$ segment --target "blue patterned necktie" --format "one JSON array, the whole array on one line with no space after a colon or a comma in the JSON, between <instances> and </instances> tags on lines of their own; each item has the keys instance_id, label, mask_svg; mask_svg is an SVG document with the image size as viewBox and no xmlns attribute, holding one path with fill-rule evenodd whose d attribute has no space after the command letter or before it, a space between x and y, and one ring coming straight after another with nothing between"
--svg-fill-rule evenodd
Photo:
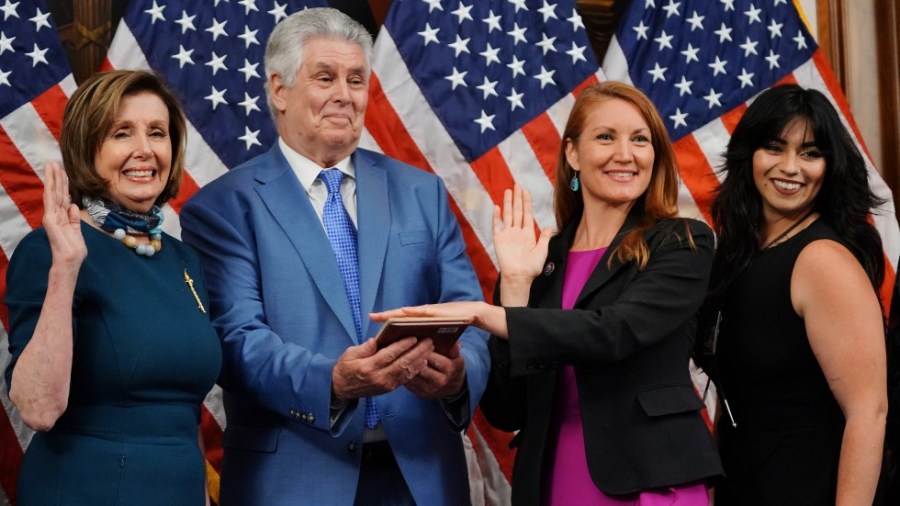
<instances>
[{"instance_id":1,"label":"blue patterned necktie","mask_svg":"<svg viewBox=\"0 0 900 506\"><path fill-rule=\"evenodd\" d=\"M325 182L328 193L323 212L323 222L326 233L335 255L339 269L343 279L345 291L352 311L356 334L357 342L362 343L360 304L359 271L357 232L343 204L340 188L344 174L339 169L329 169L321 171L318 177ZM365 397L365 422L368 429L376 426L379 421L374 399L370 397Z\"/></svg>"}]
</instances>

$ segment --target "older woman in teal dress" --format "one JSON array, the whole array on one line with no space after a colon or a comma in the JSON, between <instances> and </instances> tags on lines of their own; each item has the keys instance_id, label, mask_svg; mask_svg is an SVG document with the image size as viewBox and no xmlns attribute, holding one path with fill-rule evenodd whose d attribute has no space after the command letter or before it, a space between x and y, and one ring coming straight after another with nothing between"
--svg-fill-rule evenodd
<instances>
[{"instance_id":1,"label":"older woman in teal dress","mask_svg":"<svg viewBox=\"0 0 900 506\"><path fill-rule=\"evenodd\" d=\"M60 142L65 172L55 163L46 165L43 226L27 235L14 251L7 274L11 361L5 373L10 395L24 422L36 432L24 456L18 487L18 504L129 504L202 505L206 500L205 467L199 428L201 403L218 376L222 359L219 341L206 315L207 297L198 260L188 246L161 231L162 205L177 194L183 170L186 120L176 99L155 74L138 71L115 71L91 77L73 94L65 110Z\"/></svg>"}]
</instances>

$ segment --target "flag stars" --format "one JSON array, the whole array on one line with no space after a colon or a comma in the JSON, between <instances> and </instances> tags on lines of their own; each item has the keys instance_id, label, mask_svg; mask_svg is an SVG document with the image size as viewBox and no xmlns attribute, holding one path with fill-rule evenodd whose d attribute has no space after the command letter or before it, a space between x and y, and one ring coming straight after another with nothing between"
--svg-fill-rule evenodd
<instances>
[{"instance_id":1,"label":"flag stars","mask_svg":"<svg viewBox=\"0 0 900 506\"><path fill-rule=\"evenodd\" d=\"M645 0L645 9L652 8L656 8L655 0Z\"/></svg>"},{"instance_id":2,"label":"flag stars","mask_svg":"<svg viewBox=\"0 0 900 506\"><path fill-rule=\"evenodd\" d=\"M422 45L427 46L431 42L439 44L439 41L437 37L440 28L432 28L429 23L426 23L426 26L424 30L416 33L421 36L422 36L424 41Z\"/></svg>"},{"instance_id":3,"label":"flag stars","mask_svg":"<svg viewBox=\"0 0 900 506\"><path fill-rule=\"evenodd\" d=\"M706 16L699 16L696 10L695 10L690 18L685 19L691 26L691 32L697 29L703 29L703 25L702 23Z\"/></svg>"},{"instance_id":4,"label":"flag stars","mask_svg":"<svg viewBox=\"0 0 900 506\"><path fill-rule=\"evenodd\" d=\"M689 64L692 60L699 62L699 59L697 55L699 51L699 48L694 48L689 42L686 49L680 52L680 54L684 55L686 59L685 64Z\"/></svg>"},{"instance_id":5,"label":"flag stars","mask_svg":"<svg viewBox=\"0 0 900 506\"><path fill-rule=\"evenodd\" d=\"M175 21L175 23L181 26L181 33L184 34L189 30L197 31L192 21L197 17L194 15L188 16L187 12L183 9L181 18Z\"/></svg>"},{"instance_id":6,"label":"flag stars","mask_svg":"<svg viewBox=\"0 0 900 506\"><path fill-rule=\"evenodd\" d=\"M212 109L215 110L218 105L221 104L227 105L229 103L224 99L224 95L228 89L218 90L214 87L216 86L211 86L211 94L203 98L206 100L210 100Z\"/></svg>"},{"instance_id":7,"label":"flag stars","mask_svg":"<svg viewBox=\"0 0 900 506\"><path fill-rule=\"evenodd\" d=\"M558 52L554 45L553 45L557 37L552 37L548 38L546 34L542 34L542 40L535 44L540 47L544 56L551 51Z\"/></svg>"},{"instance_id":8,"label":"flag stars","mask_svg":"<svg viewBox=\"0 0 900 506\"><path fill-rule=\"evenodd\" d=\"M717 54L713 63L708 64L709 68L713 69L713 77L719 74L727 74L725 67L728 61L721 60Z\"/></svg>"},{"instance_id":9,"label":"flag stars","mask_svg":"<svg viewBox=\"0 0 900 506\"><path fill-rule=\"evenodd\" d=\"M151 24L155 24L157 20L161 21L165 21L165 17L163 15L163 10L165 9L166 5L160 6L158 5L156 0L153 0L153 4L151 8L143 11L151 16Z\"/></svg>"},{"instance_id":10,"label":"flag stars","mask_svg":"<svg viewBox=\"0 0 900 506\"><path fill-rule=\"evenodd\" d=\"M454 67L450 76L444 77L451 82L451 89L454 90L459 86L468 87L464 79L468 71L459 72L457 68Z\"/></svg>"},{"instance_id":11,"label":"flag stars","mask_svg":"<svg viewBox=\"0 0 900 506\"><path fill-rule=\"evenodd\" d=\"M495 115L487 115L483 109L481 112L481 117L473 121L481 127L481 133L483 134L487 129L496 130L492 123Z\"/></svg>"},{"instance_id":12,"label":"flag stars","mask_svg":"<svg viewBox=\"0 0 900 506\"><path fill-rule=\"evenodd\" d=\"M470 13L473 7L472 5L467 6L461 2L460 3L457 9L450 13L458 17L458 23L460 24L466 19L474 21Z\"/></svg>"},{"instance_id":13,"label":"flag stars","mask_svg":"<svg viewBox=\"0 0 900 506\"><path fill-rule=\"evenodd\" d=\"M541 64L541 72L533 77L540 81L542 90L547 84L554 85L556 84L552 77L556 70L548 70Z\"/></svg>"},{"instance_id":14,"label":"flag stars","mask_svg":"<svg viewBox=\"0 0 900 506\"><path fill-rule=\"evenodd\" d=\"M663 7L663 10L666 11L666 19L672 16L676 16L680 15L678 9L680 7L681 3L673 0L669 0L669 3Z\"/></svg>"},{"instance_id":15,"label":"flag stars","mask_svg":"<svg viewBox=\"0 0 900 506\"><path fill-rule=\"evenodd\" d=\"M32 58L32 68L36 67L40 63L49 64L45 56L49 49L40 49L36 43L35 43L31 52L25 54L31 58Z\"/></svg>"},{"instance_id":16,"label":"flag stars","mask_svg":"<svg viewBox=\"0 0 900 506\"><path fill-rule=\"evenodd\" d=\"M752 41L749 36L748 36L743 44L741 44L738 46L744 50L744 58L749 57L750 54L758 55L756 48L758 41Z\"/></svg>"},{"instance_id":17,"label":"flag stars","mask_svg":"<svg viewBox=\"0 0 900 506\"><path fill-rule=\"evenodd\" d=\"M659 44L659 50L661 51L666 48L673 48L671 41L674 37L673 35L669 35L663 30L658 38L656 38L653 40Z\"/></svg>"},{"instance_id":18,"label":"flag stars","mask_svg":"<svg viewBox=\"0 0 900 506\"><path fill-rule=\"evenodd\" d=\"M642 19L637 26L631 28L637 33L636 38L638 40L645 39L643 40L648 40L647 32L649 28L649 26L644 25Z\"/></svg>"},{"instance_id":19,"label":"flag stars","mask_svg":"<svg viewBox=\"0 0 900 506\"><path fill-rule=\"evenodd\" d=\"M524 109L524 105L522 99L525 93L517 93L513 87L510 94L505 98L510 102L511 112L515 111L516 107Z\"/></svg>"},{"instance_id":20,"label":"flag stars","mask_svg":"<svg viewBox=\"0 0 900 506\"><path fill-rule=\"evenodd\" d=\"M550 19L559 19L556 14L555 11L557 4L550 4L545 0L543 0L543 6L538 10L543 16L544 24Z\"/></svg>"},{"instance_id":21,"label":"flag stars","mask_svg":"<svg viewBox=\"0 0 900 506\"><path fill-rule=\"evenodd\" d=\"M245 109L245 115L249 116L251 111L261 111L257 104L259 97L251 97L248 93L244 92L244 100L238 104Z\"/></svg>"},{"instance_id":22,"label":"flag stars","mask_svg":"<svg viewBox=\"0 0 900 506\"><path fill-rule=\"evenodd\" d=\"M776 7L781 4L787 4L787 0L774 0L774 4L772 4Z\"/></svg>"},{"instance_id":23,"label":"flag stars","mask_svg":"<svg viewBox=\"0 0 900 506\"><path fill-rule=\"evenodd\" d=\"M216 41L219 36L228 36L228 35L224 28L228 21L229 20L222 21L221 23L216 19L214 17L212 26L204 30L211 33L214 41Z\"/></svg>"},{"instance_id":24,"label":"flag stars","mask_svg":"<svg viewBox=\"0 0 900 506\"><path fill-rule=\"evenodd\" d=\"M575 33L580 29L584 29L583 21L581 17L578 13L576 9L573 8L572 15L568 18L565 19L572 24L573 30Z\"/></svg>"},{"instance_id":25,"label":"flag stars","mask_svg":"<svg viewBox=\"0 0 900 506\"><path fill-rule=\"evenodd\" d=\"M526 12L529 10L525 4L526 0L509 0L507 1L515 6L515 13L518 13L520 9L521 10L525 10Z\"/></svg>"},{"instance_id":26,"label":"flag stars","mask_svg":"<svg viewBox=\"0 0 900 506\"><path fill-rule=\"evenodd\" d=\"M719 44L723 43L725 40L732 41L731 32L732 32L732 28L727 27L725 23L723 22L718 30L713 32L719 36Z\"/></svg>"},{"instance_id":27,"label":"flag stars","mask_svg":"<svg viewBox=\"0 0 900 506\"><path fill-rule=\"evenodd\" d=\"M493 48L490 43L487 44L485 51L478 53L486 59L485 66L488 67L494 63L500 64L501 62L498 55L499 55L500 48Z\"/></svg>"},{"instance_id":28,"label":"flag stars","mask_svg":"<svg viewBox=\"0 0 900 506\"><path fill-rule=\"evenodd\" d=\"M0 85L3 85L11 87L11 84L7 77L11 74L11 71L3 71L1 67L0 70Z\"/></svg>"},{"instance_id":29,"label":"flag stars","mask_svg":"<svg viewBox=\"0 0 900 506\"><path fill-rule=\"evenodd\" d=\"M250 30L248 26L245 25L244 32L237 37L245 41L245 48L249 48L253 44L259 45L256 35L259 30Z\"/></svg>"},{"instance_id":30,"label":"flag stars","mask_svg":"<svg viewBox=\"0 0 900 506\"><path fill-rule=\"evenodd\" d=\"M753 83L752 79L756 73L748 73L746 69L742 68L741 74L737 76L737 77L741 83L741 89L742 89L748 86L753 87Z\"/></svg>"},{"instance_id":31,"label":"flag stars","mask_svg":"<svg viewBox=\"0 0 900 506\"><path fill-rule=\"evenodd\" d=\"M245 82L247 82L253 77L259 78L260 76L256 69L260 63L251 63L246 57L244 61L244 66L237 70L245 75Z\"/></svg>"},{"instance_id":32,"label":"flag stars","mask_svg":"<svg viewBox=\"0 0 900 506\"><path fill-rule=\"evenodd\" d=\"M469 54L470 52L467 46L471 38L462 39L457 33L455 42L449 44L447 45L455 50L455 57L459 57L460 54L464 52Z\"/></svg>"},{"instance_id":33,"label":"flag stars","mask_svg":"<svg viewBox=\"0 0 900 506\"><path fill-rule=\"evenodd\" d=\"M768 55L764 58L769 64L769 69L771 70L775 68L781 68L778 62L780 55L774 53L774 51L770 49Z\"/></svg>"},{"instance_id":34,"label":"flag stars","mask_svg":"<svg viewBox=\"0 0 900 506\"><path fill-rule=\"evenodd\" d=\"M692 95L691 86L693 83L693 81L688 81L685 76L682 76L680 82L675 84L675 86L679 91L679 96L686 95L684 94Z\"/></svg>"},{"instance_id":35,"label":"flag stars","mask_svg":"<svg viewBox=\"0 0 900 506\"><path fill-rule=\"evenodd\" d=\"M8 50L15 53L12 43L17 37L7 37L4 32L0 31L0 55L1 55Z\"/></svg>"},{"instance_id":36,"label":"flag stars","mask_svg":"<svg viewBox=\"0 0 900 506\"><path fill-rule=\"evenodd\" d=\"M241 0L237 3L245 7L245 15L249 14L251 10L259 12L259 10L256 5L256 0Z\"/></svg>"},{"instance_id":37,"label":"flag stars","mask_svg":"<svg viewBox=\"0 0 900 506\"><path fill-rule=\"evenodd\" d=\"M676 108L675 114L667 117L672 120L674 124L673 129L677 129L681 126L687 127L687 123L686 120L688 114L681 112L680 108Z\"/></svg>"},{"instance_id":38,"label":"flag stars","mask_svg":"<svg viewBox=\"0 0 900 506\"><path fill-rule=\"evenodd\" d=\"M730 11L728 10L733 11L735 10L734 5L734 0L720 0L720 3L723 4L725 12Z\"/></svg>"},{"instance_id":39,"label":"flag stars","mask_svg":"<svg viewBox=\"0 0 900 506\"><path fill-rule=\"evenodd\" d=\"M213 50L211 58L207 63L203 64L212 68L212 74L214 77L218 70L228 70L224 63L227 55L218 56Z\"/></svg>"},{"instance_id":40,"label":"flag stars","mask_svg":"<svg viewBox=\"0 0 900 506\"><path fill-rule=\"evenodd\" d=\"M178 60L180 69L184 67L185 64L189 64L193 65L192 54L194 51L194 49L187 50L184 46L180 44L178 54L173 55L172 58Z\"/></svg>"},{"instance_id":41,"label":"flag stars","mask_svg":"<svg viewBox=\"0 0 900 506\"><path fill-rule=\"evenodd\" d=\"M773 39L777 37L782 37L781 28L783 27L783 23L777 23L775 19L772 19L770 24L767 27L767 29L770 33L770 38Z\"/></svg>"},{"instance_id":42,"label":"flag stars","mask_svg":"<svg viewBox=\"0 0 900 506\"><path fill-rule=\"evenodd\" d=\"M273 16L276 25L281 19L287 18L286 7L287 9L287 4L281 5L276 1L272 10L267 11L267 13Z\"/></svg>"},{"instance_id":43,"label":"flag stars","mask_svg":"<svg viewBox=\"0 0 900 506\"><path fill-rule=\"evenodd\" d=\"M709 109L712 109L714 106L721 107L721 103L719 99L722 97L723 93L716 93L714 89L711 88L706 96L702 98L708 102Z\"/></svg>"},{"instance_id":44,"label":"flag stars","mask_svg":"<svg viewBox=\"0 0 900 506\"><path fill-rule=\"evenodd\" d=\"M441 4L441 0L423 0L424 3L428 4L429 11L428 12L430 13L436 9L442 11L443 11L443 7Z\"/></svg>"},{"instance_id":45,"label":"flag stars","mask_svg":"<svg viewBox=\"0 0 900 506\"><path fill-rule=\"evenodd\" d=\"M758 8L751 4L747 11L742 14L748 16L748 25L752 25L755 21L756 22L762 23L760 16L762 10Z\"/></svg>"},{"instance_id":46,"label":"flag stars","mask_svg":"<svg viewBox=\"0 0 900 506\"><path fill-rule=\"evenodd\" d=\"M3 6L0 6L0 11L2 11L4 15L4 20L7 20L10 16L20 18L17 12L17 8L20 2L11 2L11 0L7 0Z\"/></svg>"},{"instance_id":47,"label":"flag stars","mask_svg":"<svg viewBox=\"0 0 900 506\"><path fill-rule=\"evenodd\" d=\"M481 20L488 25L488 34L492 33L494 29L502 31L501 25L500 24L501 16L497 15L490 11L487 18Z\"/></svg>"},{"instance_id":48,"label":"flag stars","mask_svg":"<svg viewBox=\"0 0 900 506\"><path fill-rule=\"evenodd\" d=\"M34 17L28 19L35 24L35 31L39 33L42 27L52 28L49 21L50 12L44 13L38 8Z\"/></svg>"},{"instance_id":49,"label":"flag stars","mask_svg":"<svg viewBox=\"0 0 900 506\"><path fill-rule=\"evenodd\" d=\"M499 96L495 90L497 85L497 81L491 81L485 76L482 84L475 87L483 92L483 99L485 100L491 95L495 96Z\"/></svg>"},{"instance_id":50,"label":"flag stars","mask_svg":"<svg viewBox=\"0 0 900 506\"><path fill-rule=\"evenodd\" d=\"M510 32L507 32L507 34L513 37L513 42L516 46L520 41L527 44L527 40L525 37L525 32L527 31L527 27L519 27L518 23L514 23L513 28Z\"/></svg>"},{"instance_id":51,"label":"flag stars","mask_svg":"<svg viewBox=\"0 0 900 506\"><path fill-rule=\"evenodd\" d=\"M584 54L587 46L577 46L573 40L571 49L564 52L572 58L572 64L575 65L579 60L587 62L587 60Z\"/></svg>"},{"instance_id":52,"label":"flag stars","mask_svg":"<svg viewBox=\"0 0 900 506\"><path fill-rule=\"evenodd\" d=\"M238 137L238 140L244 141L246 145L246 149L249 151L252 146L256 145L261 146L261 144L257 138L259 134L260 130L256 130L252 131L247 127L245 125L245 132L243 136Z\"/></svg>"},{"instance_id":53,"label":"flag stars","mask_svg":"<svg viewBox=\"0 0 900 506\"><path fill-rule=\"evenodd\" d=\"M511 69L513 73L512 77L514 80L517 75L525 75L524 66L525 62L524 60L520 60L513 54L513 59L511 63L507 64L507 67Z\"/></svg>"},{"instance_id":54,"label":"flag stars","mask_svg":"<svg viewBox=\"0 0 900 506\"><path fill-rule=\"evenodd\" d=\"M801 30L798 30L797 35L791 39L797 43L797 49L800 50L805 49L807 48L807 44L804 36L803 35Z\"/></svg>"},{"instance_id":55,"label":"flag stars","mask_svg":"<svg viewBox=\"0 0 900 506\"><path fill-rule=\"evenodd\" d=\"M661 67L657 61L653 69L646 72L653 76L652 82L656 83L655 82L660 80L664 82L666 81L665 77L665 73L668 69L665 67Z\"/></svg>"}]
</instances>

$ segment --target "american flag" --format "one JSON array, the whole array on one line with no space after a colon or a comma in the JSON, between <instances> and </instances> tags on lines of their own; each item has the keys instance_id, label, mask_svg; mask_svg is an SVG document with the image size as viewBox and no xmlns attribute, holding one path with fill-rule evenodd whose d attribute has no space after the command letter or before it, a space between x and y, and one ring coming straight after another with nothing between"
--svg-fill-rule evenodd
<instances>
[{"instance_id":1,"label":"american flag","mask_svg":"<svg viewBox=\"0 0 900 506\"><path fill-rule=\"evenodd\" d=\"M552 191L561 132L579 90L598 80L599 69L584 26L572 0L410 0L393 2L376 41L366 129L361 145L378 150L440 176L446 184L486 297L490 300L498 270L492 246L491 219L494 204L502 202L502 192L517 182L529 190L534 198L537 224L541 227L554 226ZM511 436L492 429L478 412L468 438L474 450L476 470L470 474L474 503L508 504L512 454L507 445Z\"/></svg>"},{"instance_id":2,"label":"american flag","mask_svg":"<svg viewBox=\"0 0 900 506\"><path fill-rule=\"evenodd\" d=\"M42 215L43 163L60 159L58 143L63 108L75 85L54 23L43 1L12 2L7 0L0 7L0 122L0 251L0 299L5 293L5 283L8 260L23 236L41 224ZM0 374L0 402L4 408L0 412L0 503L15 501L15 485L24 449L30 441L32 433L14 412L8 398L5 378ZM4 370L9 358L7 343L8 315L5 307L0 304L0 365Z\"/></svg>"},{"instance_id":3,"label":"american flag","mask_svg":"<svg viewBox=\"0 0 900 506\"><path fill-rule=\"evenodd\" d=\"M722 165L724 152L731 133L750 101L763 90L776 84L791 83L820 90L829 97L852 132L865 158L872 190L887 203L873 213L874 222L881 235L888 263L887 274L881 293L885 309L889 306L900 249L900 238L891 191L876 170L850 113L848 104L822 50L818 47L794 3L789 0L633 0L624 15L604 59L603 68L608 78L632 83L650 96L664 119L677 153L682 181L679 206L683 214L711 222L710 205L721 175L716 172Z\"/></svg>"}]
</instances>

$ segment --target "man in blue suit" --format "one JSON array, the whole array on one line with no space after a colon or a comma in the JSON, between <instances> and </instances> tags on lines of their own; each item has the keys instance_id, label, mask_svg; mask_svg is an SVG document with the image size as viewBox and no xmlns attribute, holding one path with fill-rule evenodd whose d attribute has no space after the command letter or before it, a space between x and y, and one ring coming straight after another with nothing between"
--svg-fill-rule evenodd
<instances>
[{"instance_id":1,"label":"man in blue suit","mask_svg":"<svg viewBox=\"0 0 900 506\"><path fill-rule=\"evenodd\" d=\"M484 388L489 367L485 334L470 328L448 354L437 354L430 339L407 338L379 350L371 339L378 327L367 318L368 313L408 305L481 298L480 289L441 179L376 153L357 148L367 103L372 39L363 27L335 9L309 9L286 18L273 31L266 49L267 94L279 136L277 145L201 189L180 212L184 240L200 251L211 297L211 316L222 340L225 363L221 381L227 419L221 487L222 506L301 504L467 504L470 497L461 435Z\"/></svg>"}]
</instances>

